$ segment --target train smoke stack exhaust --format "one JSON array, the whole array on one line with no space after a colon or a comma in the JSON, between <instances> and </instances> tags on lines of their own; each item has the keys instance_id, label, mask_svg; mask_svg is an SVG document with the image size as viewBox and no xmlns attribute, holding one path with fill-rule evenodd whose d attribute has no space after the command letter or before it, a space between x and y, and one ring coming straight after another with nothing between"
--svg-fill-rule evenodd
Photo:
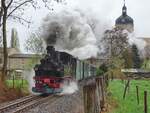
<instances>
[{"instance_id":1,"label":"train smoke stack exhaust","mask_svg":"<svg viewBox=\"0 0 150 113\"><path fill-rule=\"evenodd\" d=\"M91 27L88 23L88 19L87 18L84 14L77 10L73 10L69 11L63 10L64 11L56 12L58 13L48 15L44 20L44 22L42 26L42 36L48 45L54 45L57 51L64 51L69 53L74 56L79 58L80 59L84 59L92 57L96 57L99 50L97 44L97 40L93 32Z\"/></svg>"}]
</instances>

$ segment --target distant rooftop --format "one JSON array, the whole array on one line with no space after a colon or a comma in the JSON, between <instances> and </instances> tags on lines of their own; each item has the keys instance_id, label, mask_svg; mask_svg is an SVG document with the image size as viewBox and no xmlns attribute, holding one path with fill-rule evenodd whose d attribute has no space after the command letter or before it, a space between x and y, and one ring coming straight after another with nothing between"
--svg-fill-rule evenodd
<instances>
[{"instance_id":1,"label":"distant rooftop","mask_svg":"<svg viewBox=\"0 0 150 113\"><path fill-rule=\"evenodd\" d=\"M127 7L125 6L125 2L124 5L122 9L122 15L118 18L116 20L116 25L119 24L132 24L133 26L134 22L133 19L129 16L127 14Z\"/></svg>"},{"instance_id":2,"label":"distant rooftop","mask_svg":"<svg viewBox=\"0 0 150 113\"><path fill-rule=\"evenodd\" d=\"M8 57L11 58L36 58L34 57L38 58L41 58L42 56L43 55L35 54L25 54L19 53L21 54L13 54Z\"/></svg>"}]
</instances>

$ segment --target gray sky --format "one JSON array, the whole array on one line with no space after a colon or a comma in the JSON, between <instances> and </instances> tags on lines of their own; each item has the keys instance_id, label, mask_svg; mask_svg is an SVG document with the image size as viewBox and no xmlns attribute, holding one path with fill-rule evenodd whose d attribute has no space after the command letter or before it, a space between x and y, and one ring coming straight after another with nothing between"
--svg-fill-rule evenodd
<instances>
[{"instance_id":1,"label":"gray sky","mask_svg":"<svg viewBox=\"0 0 150 113\"><path fill-rule=\"evenodd\" d=\"M95 16L99 16L98 17L101 21L102 22L109 24L110 26L114 26L116 18L118 18L121 14L123 4L123 0L66 0L67 2L67 6L65 5L56 5L56 3L54 3L54 9L61 10L63 6L64 7L75 8L77 9L80 8L80 9L88 12L92 12ZM135 29L135 33L136 37L150 37L150 15L149 13L150 9L149 4L150 6L150 1L148 0L126 0L127 11L128 15L132 17L134 20ZM23 51L23 47L25 40L29 35L29 34L32 30L33 32L38 29L42 22L42 19L50 12L46 10L48 9L42 8L39 10L34 11L32 8L29 8L26 12L24 16L27 17L31 18L32 21L34 21L30 28L28 28L19 24L20 23L15 23L11 21L10 20L9 25L8 34L10 30L10 28L14 27L18 29L17 30L19 35L21 46L22 44L21 48ZM41 3L41 7L43 6Z\"/></svg>"}]
</instances>

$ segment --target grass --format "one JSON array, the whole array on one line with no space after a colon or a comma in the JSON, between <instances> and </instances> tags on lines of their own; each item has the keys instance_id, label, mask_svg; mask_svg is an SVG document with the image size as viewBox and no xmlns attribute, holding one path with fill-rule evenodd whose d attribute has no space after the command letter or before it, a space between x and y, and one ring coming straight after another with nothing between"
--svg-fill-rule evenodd
<instances>
[{"instance_id":1,"label":"grass","mask_svg":"<svg viewBox=\"0 0 150 113\"><path fill-rule=\"evenodd\" d=\"M29 89L28 91L29 87L28 89L29 85L27 80L17 79L18 80L14 80L14 86L13 85L13 80L6 80L6 83L9 88L13 88L14 87L14 88L22 90L22 92L27 93L29 93Z\"/></svg>"},{"instance_id":2,"label":"grass","mask_svg":"<svg viewBox=\"0 0 150 113\"><path fill-rule=\"evenodd\" d=\"M27 80L26 80L16 79L18 80L14 80L14 87L17 88L19 87L26 88L28 87L28 83ZM8 87L12 88L13 86L13 80L6 80L6 85L7 83Z\"/></svg>"},{"instance_id":3,"label":"grass","mask_svg":"<svg viewBox=\"0 0 150 113\"><path fill-rule=\"evenodd\" d=\"M149 59L145 59L145 60L142 65L142 68L150 71L150 60Z\"/></svg>"},{"instance_id":4,"label":"grass","mask_svg":"<svg viewBox=\"0 0 150 113\"><path fill-rule=\"evenodd\" d=\"M116 107L112 109L110 113L144 113L144 91L147 91L148 93L147 102L148 100L148 112L150 112L150 80L131 80L130 83L130 87L128 92L127 90L126 97L127 98L123 99L123 95L125 84L125 82L123 82L120 80L112 80L114 81L110 81L108 89L109 95L110 93L109 97L109 101L113 100L113 102L117 102L113 104L117 105ZM139 105L137 104L136 91L136 86L140 87L139 88L139 95L140 101Z\"/></svg>"},{"instance_id":5,"label":"grass","mask_svg":"<svg viewBox=\"0 0 150 113\"><path fill-rule=\"evenodd\" d=\"M8 80L4 81L7 83L3 85L4 84L0 84L0 86L4 86L2 87L0 87L0 103L1 103L9 101L20 98L24 96L29 95L28 84L29 83L25 80L23 80L23 86L22 84L22 80L21 79L15 80L14 81L14 88L13 85L13 80Z\"/></svg>"}]
</instances>

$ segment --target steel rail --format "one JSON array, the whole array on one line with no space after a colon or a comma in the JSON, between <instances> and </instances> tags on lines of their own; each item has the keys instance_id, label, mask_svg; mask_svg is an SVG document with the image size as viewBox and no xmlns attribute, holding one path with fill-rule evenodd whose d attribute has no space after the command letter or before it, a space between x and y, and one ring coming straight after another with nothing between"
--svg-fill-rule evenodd
<instances>
[{"instance_id":1,"label":"steel rail","mask_svg":"<svg viewBox=\"0 0 150 113\"><path fill-rule=\"evenodd\" d=\"M26 105L19 107L13 111L9 112L12 113L22 113L26 112L31 109L43 103L44 102L48 101L49 100L50 100L52 104L54 102L59 98L57 97L56 97L52 95L52 96L47 97L37 100L35 100L31 102L26 104Z\"/></svg>"},{"instance_id":2,"label":"steel rail","mask_svg":"<svg viewBox=\"0 0 150 113\"><path fill-rule=\"evenodd\" d=\"M30 95L31 96L27 96L13 101L6 104L6 103L1 105L0 108L0 113L4 113L12 109L14 109L25 104L37 99L42 98L40 96Z\"/></svg>"},{"instance_id":3,"label":"steel rail","mask_svg":"<svg viewBox=\"0 0 150 113\"><path fill-rule=\"evenodd\" d=\"M27 95L29 96L25 96L15 100L13 100L9 102L5 102L0 104L0 108L9 104L13 103L17 101L22 101L24 99L29 98L33 96L36 96L34 95Z\"/></svg>"}]
</instances>

